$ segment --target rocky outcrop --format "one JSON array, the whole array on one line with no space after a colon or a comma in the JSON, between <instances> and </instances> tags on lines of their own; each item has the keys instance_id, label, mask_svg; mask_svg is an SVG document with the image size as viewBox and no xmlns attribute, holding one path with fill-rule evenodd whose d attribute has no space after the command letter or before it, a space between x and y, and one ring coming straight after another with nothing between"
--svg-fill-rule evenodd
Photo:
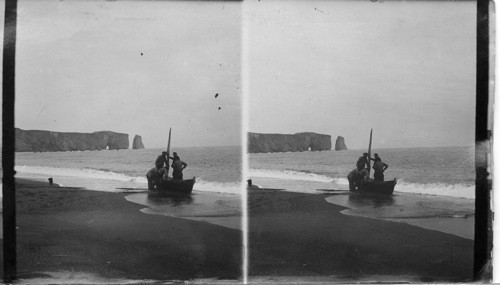
<instances>
[{"instance_id":1,"label":"rocky outcrop","mask_svg":"<svg viewBox=\"0 0 500 285\"><path fill-rule=\"evenodd\" d=\"M348 150L343 137L339 136L338 136L336 140L335 146L335 150L337 151L342 150Z\"/></svg>"},{"instance_id":2,"label":"rocky outcrop","mask_svg":"<svg viewBox=\"0 0 500 285\"><path fill-rule=\"evenodd\" d=\"M132 148L135 149L143 149L145 148L143 143L142 141L142 137L138 135L135 135L134 139L133 140Z\"/></svg>"},{"instance_id":3,"label":"rocky outcrop","mask_svg":"<svg viewBox=\"0 0 500 285\"><path fill-rule=\"evenodd\" d=\"M248 152L251 153L285 152L297 152L310 150L312 151L331 150L332 144L330 135L326 135L309 132L303 132L305 133L287 134L270 134L248 133Z\"/></svg>"},{"instance_id":4,"label":"rocky outcrop","mask_svg":"<svg viewBox=\"0 0 500 285\"><path fill-rule=\"evenodd\" d=\"M46 152L69 151L99 150L110 149L110 150L125 149L129 149L129 141L128 134L119 133L108 131L102 131L90 133L77 133L57 132L38 130L22 130L17 128L15 129L16 141L15 149L19 152Z\"/></svg>"}]
</instances>

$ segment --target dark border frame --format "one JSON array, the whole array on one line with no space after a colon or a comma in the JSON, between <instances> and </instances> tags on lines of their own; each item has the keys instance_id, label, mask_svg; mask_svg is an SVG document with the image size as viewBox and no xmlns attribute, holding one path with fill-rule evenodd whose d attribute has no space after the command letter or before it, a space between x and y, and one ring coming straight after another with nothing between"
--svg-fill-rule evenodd
<instances>
[{"instance_id":1,"label":"dark border frame","mask_svg":"<svg viewBox=\"0 0 500 285\"><path fill-rule=\"evenodd\" d=\"M491 179L489 179L488 166L488 158L491 154L490 146L491 130L488 130L489 98L490 63L489 38L490 29L489 24L489 9L490 1L486 0L477 0L477 7L476 66L476 103L475 158L476 184L475 192L476 196L475 201L475 225L474 248L474 261L473 276L474 280L478 280L491 279L491 269L487 269L486 266L491 257L493 232L491 219L492 215L490 203Z\"/></svg>"},{"instance_id":2,"label":"dark border frame","mask_svg":"<svg viewBox=\"0 0 500 285\"><path fill-rule=\"evenodd\" d=\"M475 139L476 143L475 156L476 184L475 217L474 261L473 276L474 280L484 280L484 268L490 259L493 245L492 240L493 231L491 225L492 214L490 204L491 181L487 170L488 166L488 158L491 153L489 146L492 131L488 129L488 118L489 102L490 59L489 42L489 10L490 0L477 0L477 17L476 94L476 122ZM15 66L16 44L17 14L17 0L5 0L4 40L3 48L2 127L3 134L2 138L3 200L3 276L4 282L9 283L17 278L16 226L15 173L14 169L15 161L15 133L14 129L15 109ZM491 272L485 277L491 280Z\"/></svg>"},{"instance_id":3,"label":"dark border frame","mask_svg":"<svg viewBox=\"0 0 500 285\"><path fill-rule=\"evenodd\" d=\"M3 54L3 80L2 95L3 99L2 106L2 128L3 134L2 139L2 143L3 195L3 256L4 282L9 283L17 278L16 228L16 211L15 188L15 173L14 169L15 161L15 132L14 128L15 110L15 66L16 44L17 16L17 0L5 0L5 7L4 31Z\"/></svg>"}]
</instances>

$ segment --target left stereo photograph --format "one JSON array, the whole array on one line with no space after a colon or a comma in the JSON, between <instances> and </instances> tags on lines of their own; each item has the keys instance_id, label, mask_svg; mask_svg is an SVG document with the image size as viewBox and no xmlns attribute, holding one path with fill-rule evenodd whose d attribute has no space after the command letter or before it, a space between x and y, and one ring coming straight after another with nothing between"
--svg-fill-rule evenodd
<instances>
[{"instance_id":1,"label":"left stereo photograph","mask_svg":"<svg viewBox=\"0 0 500 285\"><path fill-rule=\"evenodd\" d=\"M246 185L242 184L242 127L241 96L242 2L197 1L29 1L19 0L17 10L15 116L15 135L17 279L29 283L58 283L68 281L80 283L162 282L179 281L231 283L243 283L243 198Z\"/></svg>"}]
</instances>

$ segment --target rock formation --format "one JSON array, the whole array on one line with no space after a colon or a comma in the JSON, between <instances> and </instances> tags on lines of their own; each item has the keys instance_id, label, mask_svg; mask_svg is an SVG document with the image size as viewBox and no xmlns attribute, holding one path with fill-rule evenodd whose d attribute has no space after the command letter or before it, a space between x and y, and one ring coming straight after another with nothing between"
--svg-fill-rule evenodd
<instances>
[{"instance_id":1,"label":"rock formation","mask_svg":"<svg viewBox=\"0 0 500 285\"><path fill-rule=\"evenodd\" d=\"M132 148L135 149L143 149L145 148L142 141L142 137L138 135L135 135L134 139L133 140Z\"/></svg>"},{"instance_id":2,"label":"rock formation","mask_svg":"<svg viewBox=\"0 0 500 285\"><path fill-rule=\"evenodd\" d=\"M129 145L129 141L128 134L119 133L108 131L102 131L90 133L76 133L57 132L38 130L22 130L17 128L15 129L16 143L15 150L19 152L45 152L68 151L101 150L108 149L112 150L123 149L128 149Z\"/></svg>"},{"instance_id":3,"label":"rock formation","mask_svg":"<svg viewBox=\"0 0 500 285\"><path fill-rule=\"evenodd\" d=\"M342 150L348 150L343 137L339 136L338 136L336 140L335 146L335 150L337 151Z\"/></svg>"},{"instance_id":4,"label":"rock formation","mask_svg":"<svg viewBox=\"0 0 500 285\"><path fill-rule=\"evenodd\" d=\"M294 152L311 150L312 151L331 150L332 144L330 135L326 135L309 132L303 132L305 133L287 134L270 134L248 133L248 152L251 153L284 152Z\"/></svg>"}]
</instances>

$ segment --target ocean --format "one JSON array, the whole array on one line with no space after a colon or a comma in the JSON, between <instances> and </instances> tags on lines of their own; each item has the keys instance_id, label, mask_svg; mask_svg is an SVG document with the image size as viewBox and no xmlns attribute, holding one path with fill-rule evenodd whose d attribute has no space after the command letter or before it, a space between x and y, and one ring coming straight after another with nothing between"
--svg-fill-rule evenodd
<instances>
[{"instance_id":1,"label":"ocean","mask_svg":"<svg viewBox=\"0 0 500 285\"><path fill-rule=\"evenodd\" d=\"M125 199L146 206L142 211L146 213L182 217L206 221L232 228L241 228L241 199L244 186L241 182L241 147L232 146L230 147L195 147L173 148L187 165L183 173L185 179L196 176L196 182L191 196L186 198L157 196L147 190L147 183L146 174L154 165L156 158L165 149L145 149L135 150L131 149L115 150L59 152L42 152L38 153L24 152L16 153L15 162L16 177L23 178L47 180L50 176L56 184L67 187L79 187L90 190L131 193Z\"/></svg>"},{"instance_id":2,"label":"ocean","mask_svg":"<svg viewBox=\"0 0 500 285\"><path fill-rule=\"evenodd\" d=\"M378 153L382 160L390 166L384 173L386 180L397 179L394 195L387 199L366 198L348 193L348 185L347 174L354 169L357 159L367 150L362 150L271 153L255 153L249 155L249 176L253 184L261 188L270 188L324 195L328 202L348 207L342 212L345 214L390 220L407 223L434 230L438 230L472 239L474 234L475 164L474 163L475 147L437 147L435 148L410 148L372 149L372 153Z\"/></svg>"},{"instance_id":3,"label":"ocean","mask_svg":"<svg viewBox=\"0 0 500 285\"><path fill-rule=\"evenodd\" d=\"M398 178L394 194L391 198L380 201L349 195L346 175L354 168L358 158L365 150L271 153L249 154L249 166L248 175L255 186L324 195L326 201L347 207L344 214L384 219L408 223L426 228L438 230L473 239L475 186L474 147L442 147L428 148L373 149L389 167L385 173L385 180ZM241 229L241 199L245 186L242 182L241 147L194 147L174 149L188 165L184 172L184 178L197 177L192 196L185 199L157 197L147 191L146 172L154 166L154 162L163 149L83 151L66 152L16 153L16 177L47 180L50 176L61 186L80 187L90 190L131 193L125 199L146 206L142 211L146 213L182 217L206 221L228 227Z\"/></svg>"}]
</instances>

